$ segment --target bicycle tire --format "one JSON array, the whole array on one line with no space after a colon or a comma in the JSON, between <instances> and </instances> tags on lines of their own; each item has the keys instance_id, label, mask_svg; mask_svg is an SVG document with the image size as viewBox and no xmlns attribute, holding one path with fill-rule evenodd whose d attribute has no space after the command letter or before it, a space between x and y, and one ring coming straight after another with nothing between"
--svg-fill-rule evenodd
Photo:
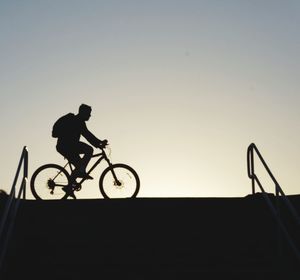
<instances>
[{"instance_id":1,"label":"bicycle tire","mask_svg":"<svg viewBox=\"0 0 300 280\"><path fill-rule=\"evenodd\" d=\"M107 199L114 198L135 198L139 192L140 186L140 180L138 175L136 171L131 167L125 164L117 163L119 164L114 164L106 168L101 175L99 181L99 185L100 191L103 197ZM114 171L118 179L121 183L121 185L117 185L111 172L113 168Z\"/></svg>"},{"instance_id":2,"label":"bicycle tire","mask_svg":"<svg viewBox=\"0 0 300 280\"><path fill-rule=\"evenodd\" d=\"M66 192L62 188L69 185L70 181L70 176L68 172L61 166L56 164L48 164L40 166L33 174L31 178L30 185L31 191L36 200L53 199L63 199L67 198ZM51 181L55 186L53 189L53 194L51 194L51 190L50 185ZM59 184L54 180L58 179ZM60 185L56 187L55 184Z\"/></svg>"}]
</instances>

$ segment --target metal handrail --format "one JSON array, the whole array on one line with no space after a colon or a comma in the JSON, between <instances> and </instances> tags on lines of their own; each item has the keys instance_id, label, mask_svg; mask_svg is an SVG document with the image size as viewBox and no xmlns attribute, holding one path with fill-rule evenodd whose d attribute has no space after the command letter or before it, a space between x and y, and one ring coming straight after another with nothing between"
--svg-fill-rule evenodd
<instances>
[{"instance_id":1,"label":"metal handrail","mask_svg":"<svg viewBox=\"0 0 300 280\"><path fill-rule=\"evenodd\" d=\"M21 155L15 177L12 186L11 190L7 199L3 215L0 224L0 272L3 265L4 258L7 250L9 239L11 235L15 220L20 201L21 197L26 200L26 187L28 179L28 151L26 146L24 146ZM17 194L16 186L20 173L22 166L23 168L23 175L20 187Z\"/></svg>"},{"instance_id":2,"label":"metal handrail","mask_svg":"<svg viewBox=\"0 0 300 280\"><path fill-rule=\"evenodd\" d=\"M275 185L275 192L276 196L279 196L279 193L283 198L283 200L289 210L299 225L300 225L300 220L299 216L297 212L291 203L288 199L280 186L278 182L272 173L270 169L262 156L257 147L254 143L253 143L249 145L247 153L247 163L248 176L252 181L252 194L255 194L255 183L259 181L255 173L254 168L254 150L265 168ZM263 193L264 192L265 192L261 184L258 184Z\"/></svg>"},{"instance_id":3,"label":"metal handrail","mask_svg":"<svg viewBox=\"0 0 300 280\"><path fill-rule=\"evenodd\" d=\"M248 176L252 182L252 194L255 194L255 190L256 182L260 189L272 213L276 219L279 226L282 231L286 237L289 244L296 255L296 256L300 262L300 252L293 241L284 224L281 219L279 214L279 210L274 206L269 196L268 196L254 170L254 151L258 157L263 165L265 169L275 185L275 195L277 199L281 195L286 206L289 210L292 215L295 219L298 225L300 225L300 219L298 214L296 210L292 204L288 199L265 161L257 147L254 143L251 143L247 150L247 168Z\"/></svg>"}]
</instances>

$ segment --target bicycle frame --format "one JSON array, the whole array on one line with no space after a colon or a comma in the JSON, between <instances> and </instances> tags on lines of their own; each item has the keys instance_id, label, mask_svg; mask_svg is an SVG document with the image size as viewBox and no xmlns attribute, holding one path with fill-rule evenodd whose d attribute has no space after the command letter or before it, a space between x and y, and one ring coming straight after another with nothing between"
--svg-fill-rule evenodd
<instances>
[{"instance_id":1,"label":"bicycle frame","mask_svg":"<svg viewBox=\"0 0 300 280\"><path fill-rule=\"evenodd\" d=\"M92 158L99 157L99 158L91 167L87 172L88 175L98 166L103 159L108 163L109 167L113 165L112 164L106 154L104 150L105 149L101 149L101 152L96 154L92 155ZM68 162L63 168L65 169L67 165L69 165L71 170L71 179L72 177L72 173L74 169L73 169L71 164L68 160ZM121 184L120 183L117 178L113 169L111 170L114 178L117 183L117 184ZM81 185L81 184L88 179L85 178L83 178L77 183Z\"/></svg>"}]
</instances>

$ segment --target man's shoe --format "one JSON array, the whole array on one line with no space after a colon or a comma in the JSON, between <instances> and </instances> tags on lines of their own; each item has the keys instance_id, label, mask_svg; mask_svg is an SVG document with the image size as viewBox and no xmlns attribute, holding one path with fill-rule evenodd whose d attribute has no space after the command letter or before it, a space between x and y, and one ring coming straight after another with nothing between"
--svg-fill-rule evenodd
<instances>
[{"instance_id":1,"label":"man's shoe","mask_svg":"<svg viewBox=\"0 0 300 280\"><path fill-rule=\"evenodd\" d=\"M75 169L72 173L72 176L75 176L77 178L92 179L94 178L92 177L84 171Z\"/></svg>"},{"instance_id":2,"label":"man's shoe","mask_svg":"<svg viewBox=\"0 0 300 280\"><path fill-rule=\"evenodd\" d=\"M82 178L87 179L93 179L93 177L86 173L84 173Z\"/></svg>"},{"instance_id":3,"label":"man's shoe","mask_svg":"<svg viewBox=\"0 0 300 280\"><path fill-rule=\"evenodd\" d=\"M62 188L62 189L66 194L74 199L77 199L74 193L74 192L71 187L67 186L65 187Z\"/></svg>"},{"instance_id":4,"label":"man's shoe","mask_svg":"<svg viewBox=\"0 0 300 280\"><path fill-rule=\"evenodd\" d=\"M80 178L89 179L93 179L93 177L92 177L88 174L86 172L82 172L78 171L80 172L74 174L76 174L76 177Z\"/></svg>"}]
</instances>

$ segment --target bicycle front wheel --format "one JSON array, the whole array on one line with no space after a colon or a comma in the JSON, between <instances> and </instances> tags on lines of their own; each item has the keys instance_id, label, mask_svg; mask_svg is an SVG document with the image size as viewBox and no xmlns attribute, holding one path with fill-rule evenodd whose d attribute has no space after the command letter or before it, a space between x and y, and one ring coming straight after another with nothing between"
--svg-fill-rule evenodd
<instances>
[{"instance_id":1,"label":"bicycle front wheel","mask_svg":"<svg viewBox=\"0 0 300 280\"><path fill-rule=\"evenodd\" d=\"M37 200L42 199L42 200L47 199L47 200L56 199L62 199L66 197L66 192L63 188L67 187L70 182L70 176L66 170L62 167L58 165L54 164L47 164L38 168L33 174L30 183L31 191L33 195Z\"/></svg>"},{"instance_id":2,"label":"bicycle front wheel","mask_svg":"<svg viewBox=\"0 0 300 280\"><path fill-rule=\"evenodd\" d=\"M123 164L113 164L105 169L102 174L99 181L100 192L104 198L132 198L136 197L139 191L140 185L140 181L138 175L135 170L131 167L127 165Z\"/></svg>"}]
</instances>

